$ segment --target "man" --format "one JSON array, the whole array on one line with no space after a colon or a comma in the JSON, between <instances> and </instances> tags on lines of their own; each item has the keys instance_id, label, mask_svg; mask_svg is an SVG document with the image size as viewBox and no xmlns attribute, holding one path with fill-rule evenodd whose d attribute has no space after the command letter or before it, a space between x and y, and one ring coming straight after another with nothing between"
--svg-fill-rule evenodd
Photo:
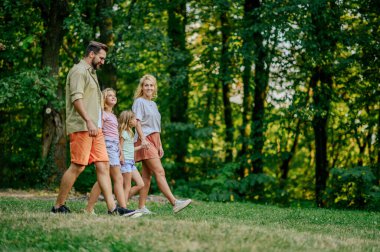
<instances>
[{"instance_id":1,"label":"man","mask_svg":"<svg viewBox=\"0 0 380 252\"><path fill-rule=\"evenodd\" d=\"M130 215L132 211L116 206L112 194L112 187L109 172L109 161L106 149L104 137L101 129L102 125L101 107L103 100L97 77L96 72L105 62L106 54L108 50L107 46L99 42L91 41L87 47L85 57L69 71L66 83L66 131L70 138L70 143L71 165L64 174L62 178L58 196L55 204L50 211L53 213L70 213L69 207L65 206L65 201L73 185L80 174L88 164L95 163L98 183L103 193L108 209L108 214Z\"/></svg>"}]
</instances>

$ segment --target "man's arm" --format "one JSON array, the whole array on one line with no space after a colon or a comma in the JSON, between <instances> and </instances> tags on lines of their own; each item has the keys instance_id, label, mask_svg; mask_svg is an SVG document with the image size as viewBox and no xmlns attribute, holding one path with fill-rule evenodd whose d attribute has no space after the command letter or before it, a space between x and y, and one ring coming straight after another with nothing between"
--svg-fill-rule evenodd
<instances>
[{"instance_id":1,"label":"man's arm","mask_svg":"<svg viewBox=\"0 0 380 252\"><path fill-rule=\"evenodd\" d=\"M73 105L76 110L83 119L84 121L85 119L87 127L89 134L89 136L93 137L97 136L98 132L98 127L94 125L94 124L88 116L87 113L84 108L82 99L78 99L73 102Z\"/></svg>"}]
</instances>

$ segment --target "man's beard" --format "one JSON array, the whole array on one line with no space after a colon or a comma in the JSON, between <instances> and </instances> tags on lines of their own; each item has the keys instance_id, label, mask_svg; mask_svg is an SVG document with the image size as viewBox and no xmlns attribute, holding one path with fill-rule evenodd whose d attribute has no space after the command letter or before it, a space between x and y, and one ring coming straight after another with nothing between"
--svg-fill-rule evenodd
<instances>
[{"instance_id":1,"label":"man's beard","mask_svg":"<svg viewBox=\"0 0 380 252\"><path fill-rule=\"evenodd\" d=\"M98 70L96 69L100 68L100 64L99 66L95 61L95 59L93 59L91 63L94 70Z\"/></svg>"}]
</instances>

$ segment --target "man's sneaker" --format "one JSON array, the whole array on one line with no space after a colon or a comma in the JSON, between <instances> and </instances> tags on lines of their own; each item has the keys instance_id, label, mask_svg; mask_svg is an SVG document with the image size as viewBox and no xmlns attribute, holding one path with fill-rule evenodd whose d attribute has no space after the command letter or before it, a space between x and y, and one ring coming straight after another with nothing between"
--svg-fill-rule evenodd
<instances>
[{"instance_id":1,"label":"man's sneaker","mask_svg":"<svg viewBox=\"0 0 380 252\"><path fill-rule=\"evenodd\" d=\"M72 212L70 210L67 206L63 205L61 205L59 208L55 208L55 206L52 207L51 212L52 213L56 214L57 213L58 213L64 214Z\"/></svg>"},{"instance_id":2,"label":"man's sneaker","mask_svg":"<svg viewBox=\"0 0 380 252\"><path fill-rule=\"evenodd\" d=\"M186 199L188 200L176 200L175 202L175 206L174 204L173 209L174 213L177 213L186 207L192 202L191 199Z\"/></svg>"},{"instance_id":3,"label":"man's sneaker","mask_svg":"<svg viewBox=\"0 0 380 252\"><path fill-rule=\"evenodd\" d=\"M136 210L137 213L148 214L155 214L149 210L145 205L143 208L137 209Z\"/></svg>"},{"instance_id":4,"label":"man's sneaker","mask_svg":"<svg viewBox=\"0 0 380 252\"><path fill-rule=\"evenodd\" d=\"M108 214L114 215L118 215L128 217L133 215L137 212L134 210L129 210L126 208L121 207L117 207L112 211L108 211Z\"/></svg>"}]
</instances>

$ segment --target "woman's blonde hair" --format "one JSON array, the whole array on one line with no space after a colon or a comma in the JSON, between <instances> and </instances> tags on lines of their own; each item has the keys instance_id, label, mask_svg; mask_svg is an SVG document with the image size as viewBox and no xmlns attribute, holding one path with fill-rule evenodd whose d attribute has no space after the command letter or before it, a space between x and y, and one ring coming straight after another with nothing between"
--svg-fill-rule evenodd
<instances>
[{"instance_id":1,"label":"woman's blonde hair","mask_svg":"<svg viewBox=\"0 0 380 252\"><path fill-rule=\"evenodd\" d=\"M157 83L156 79L153 75L147 74L141 78L138 86L136 90L134 95L134 99L138 98L143 96L143 86L146 82L150 82L154 84L155 88L154 92L153 93L153 97L151 98L156 98L157 96Z\"/></svg>"},{"instance_id":2,"label":"woman's blonde hair","mask_svg":"<svg viewBox=\"0 0 380 252\"><path fill-rule=\"evenodd\" d=\"M113 92L115 95L116 97L116 91L114 89L110 88L105 88L102 92L103 97L102 102L102 106L103 110L105 110L107 106L106 101L105 103L106 99L106 98L109 92Z\"/></svg>"},{"instance_id":3,"label":"woman's blonde hair","mask_svg":"<svg viewBox=\"0 0 380 252\"><path fill-rule=\"evenodd\" d=\"M120 115L118 119L118 126L119 134L121 137L123 129L124 130L128 132L127 133L131 136L131 139L134 135L134 134L131 127L128 125L130 125L130 121L135 117L135 114L130 110L124 110Z\"/></svg>"}]
</instances>

